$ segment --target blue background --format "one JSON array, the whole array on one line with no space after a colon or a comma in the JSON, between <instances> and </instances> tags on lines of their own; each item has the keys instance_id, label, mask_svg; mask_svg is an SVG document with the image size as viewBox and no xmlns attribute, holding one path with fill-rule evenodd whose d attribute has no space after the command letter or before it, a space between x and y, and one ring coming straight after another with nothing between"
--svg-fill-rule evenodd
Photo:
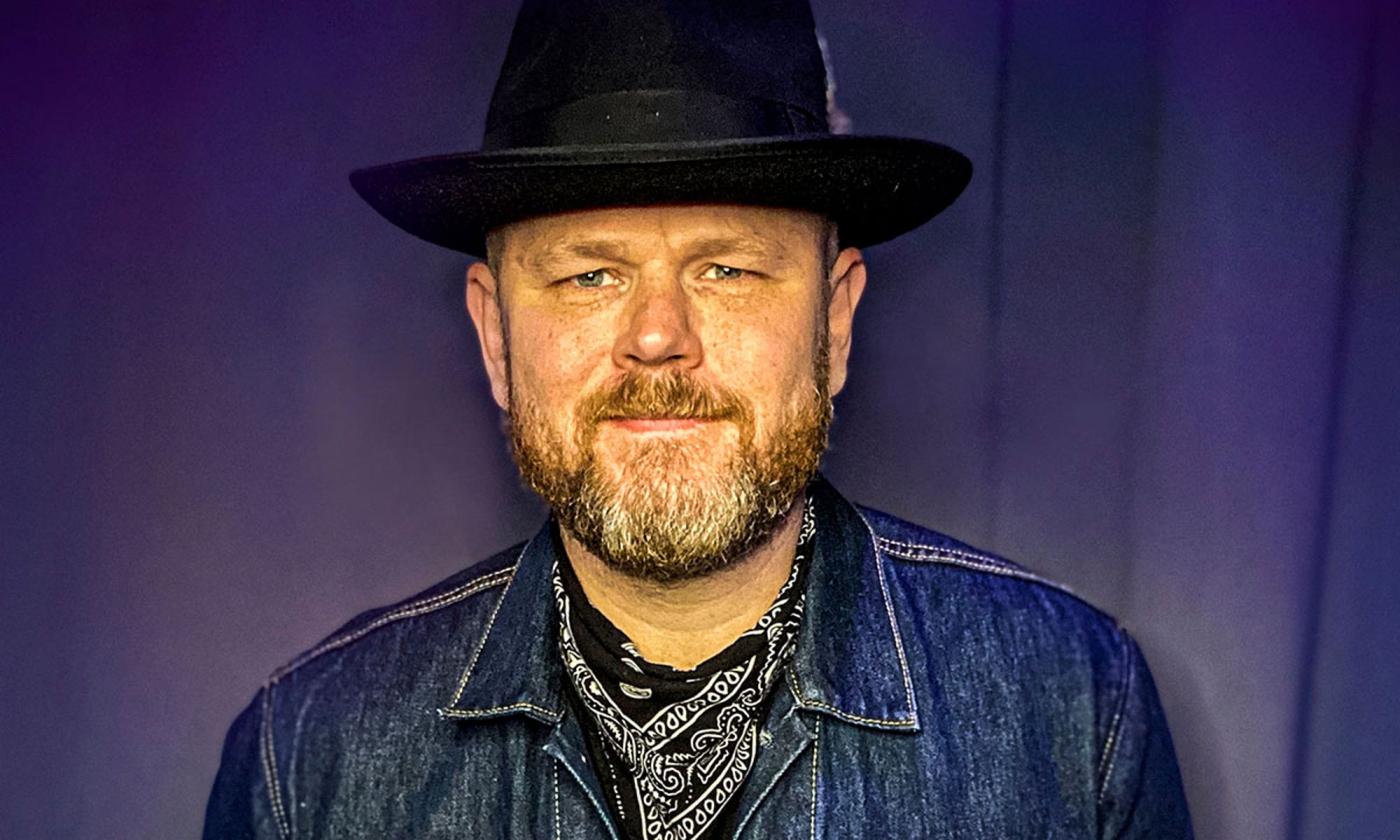
<instances>
[{"instance_id":1,"label":"blue background","mask_svg":"<svg viewBox=\"0 0 1400 840\"><path fill-rule=\"evenodd\" d=\"M867 252L871 282L858 318L851 384L840 398L827 472L849 496L980 544L1058 578L1121 617L1145 645L1172 723L1202 838L1394 837L1400 752L1400 260L1400 22L1389 2L1089 0L819 2L817 20L830 43L840 102L858 131L938 138L968 153L978 168L966 196L925 228ZM543 512L515 479L460 297L465 258L417 241L384 224L347 186L354 166L476 147L515 3L141 3L10 7L0 20L0 471L0 833L7 837L178 837L196 833L225 727L268 672L360 609L399 598L530 533Z\"/></svg>"}]
</instances>

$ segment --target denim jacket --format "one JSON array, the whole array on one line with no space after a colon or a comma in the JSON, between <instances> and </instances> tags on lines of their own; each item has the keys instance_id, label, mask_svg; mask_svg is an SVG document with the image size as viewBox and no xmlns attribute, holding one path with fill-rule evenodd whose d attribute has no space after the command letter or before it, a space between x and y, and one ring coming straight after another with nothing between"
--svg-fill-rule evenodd
<instances>
[{"instance_id":1,"label":"denim jacket","mask_svg":"<svg viewBox=\"0 0 1400 840\"><path fill-rule=\"evenodd\" d=\"M1193 836L1173 747L1148 667L1135 641L1113 619L1053 582L933 531L849 503L819 477L810 487L820 523L800 638L760 734L761 751L741 793L734 824L739 837L1177 838ZM553 543L544 529L528 543L501 553L399 604L365 613L273 675L231 727L206 815L205 838L617 838L578 725L567 704L550 583Z\"/></svg>"}]
</instances>

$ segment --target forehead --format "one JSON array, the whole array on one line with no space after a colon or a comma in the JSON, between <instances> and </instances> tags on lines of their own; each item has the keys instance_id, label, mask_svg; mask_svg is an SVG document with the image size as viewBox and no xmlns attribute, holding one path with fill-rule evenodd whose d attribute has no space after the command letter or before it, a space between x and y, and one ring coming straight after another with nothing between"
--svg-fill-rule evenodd
<instances>
[{"instance_id":1,"label":"forehead","mask_svg":"<svg viewBox=\"0 0 1400 840\"><path fill-rule=\"evenodd\" d=\"M592 250L615 252L616 258L639 262L659 258L683 259L710 254L737 252L797 264L816 259L824 243L826 221L822 216L807 211L726 204L694 204L601 208L536 217L496 228L487 239L493 260L531 268L562 257Z\"/></svg>"}]
</instances>

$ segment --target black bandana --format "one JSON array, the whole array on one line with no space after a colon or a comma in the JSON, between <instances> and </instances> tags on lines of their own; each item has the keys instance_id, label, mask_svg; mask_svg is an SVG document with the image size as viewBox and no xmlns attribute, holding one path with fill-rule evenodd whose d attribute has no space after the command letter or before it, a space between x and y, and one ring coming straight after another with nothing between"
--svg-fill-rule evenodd
<instances>
[{"instance_id":1,"label":"black bandana","mask_svg":"<svg viewBox=\"0 0 1400 840\"><path fill-rule=\"evenodd\" d=\"M804 510L793 569L772 604L754 627L694 670L684 671L645 661L627 638L589 603L569 565L556 561L553 578L560 619L559 650L578 701L599 775L613 812L626 836L651 840L693 840L715 827L733 804L756 758L759 727L769 691L793 650L802 617L806 574L816 528L811 503Z\"/></svg>"}]
</instances>

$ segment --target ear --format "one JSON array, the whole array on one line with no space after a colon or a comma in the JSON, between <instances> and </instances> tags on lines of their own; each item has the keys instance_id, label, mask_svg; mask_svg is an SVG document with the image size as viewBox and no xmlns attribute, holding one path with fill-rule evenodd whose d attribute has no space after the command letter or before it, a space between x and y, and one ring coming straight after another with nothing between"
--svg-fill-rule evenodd
<instances>
[{"instance_id":1,"label":"ear","mask_svg":"<svg viewBox=\"0 0 1400 840\"><path fill-rule=\"evenodd\" d=\"M474 262L467 270L465 288L465 305L477 333L485 369L490 380L493 398L502 409L509 410L509 398L506 332L499 301L497 279L484 262Z\"/></svg>"},{"instance_id":2,"label":"ear","mask_svg":"<svg viewBox=\"0 0 1400 840\"><path fill-rule=\"evenodd\" d=\"M842 389L846 380L851 346L854 314L866 284L866 271L861 252L854 247L841 250L833 266L829 280L832 285L830 303L828 308L829 364L828 382L830 394L834 396Z\"/></svg>"}]
</instances>

